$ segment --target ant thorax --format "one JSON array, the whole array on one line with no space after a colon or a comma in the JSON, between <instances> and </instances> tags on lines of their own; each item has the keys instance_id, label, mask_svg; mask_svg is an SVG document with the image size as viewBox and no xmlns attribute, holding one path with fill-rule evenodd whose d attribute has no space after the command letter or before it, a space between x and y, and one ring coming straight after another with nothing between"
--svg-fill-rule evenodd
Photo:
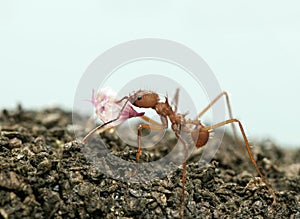
<instances>
[{"instance_id":1,"label":"ant thorax","mask_svg":"<svg viewBox=\"0 0 300 219\"><path fill-rule=\"evenodd\" d=\"M167 117L170 117L171 122L175 121L175 115L171 107L168 103L167 101L165 102L160 102L156 104L154 108L159 115Z\"/></svg>"}]
</instances>

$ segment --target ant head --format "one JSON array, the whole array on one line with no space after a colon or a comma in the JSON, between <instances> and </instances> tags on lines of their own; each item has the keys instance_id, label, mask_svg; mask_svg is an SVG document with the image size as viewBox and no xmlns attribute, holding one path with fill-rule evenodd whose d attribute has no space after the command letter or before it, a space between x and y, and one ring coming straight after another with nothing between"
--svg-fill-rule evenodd
<instances>
[{"instance_id":1,"label":"ant head","mask_svg":"<svg viewBox=\"0 0 300 219\"><path fill-rule=\"evenodd\" d=\"M154 93L154 92L139 90L129 97L129 101L135 106L142 108L152 108L158 103L159 99L159 98L158 94Z\"/></svg>"}]
</instances>

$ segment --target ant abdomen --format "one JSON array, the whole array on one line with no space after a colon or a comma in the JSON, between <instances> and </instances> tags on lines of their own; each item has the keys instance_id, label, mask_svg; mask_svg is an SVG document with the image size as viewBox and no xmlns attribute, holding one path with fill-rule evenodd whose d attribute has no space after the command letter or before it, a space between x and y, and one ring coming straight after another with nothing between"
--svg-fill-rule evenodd
<instances>
[{"instance_id":1,"label":"ant abdomen","mask_svg":"<svg viewBox=\"0 0 300 219\"><path fill-rule=\"evenodd\" d=\"M195 146L198 148L203 147L208 142L209 136L209 131L207 130L201 130L201 127L200 130L198 129L193 130L191 133L191 135L195 143Z\"/></svg>"}]
</instances>

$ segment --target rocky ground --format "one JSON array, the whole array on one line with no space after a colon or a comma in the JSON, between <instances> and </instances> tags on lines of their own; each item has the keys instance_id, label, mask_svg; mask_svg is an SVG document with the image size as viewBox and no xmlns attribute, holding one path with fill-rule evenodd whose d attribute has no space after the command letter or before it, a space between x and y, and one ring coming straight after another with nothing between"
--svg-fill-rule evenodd
<instances>
[{"instance_id":1,"label":"rocky ground","mask_svg":"<svg viewBox=\"0 0 300 219\"><path fill-rule=\"evenodd\" d=\"M38 111L24 110L19 106L16 110L2 110L0 120L0 218L154 218L180 218L181 196L181 181L182 167L178 166L175 170L161 179L150 181L122 181L104 174L86 157L87 153L85 146L76 141L72 129L72 114L59 109L47 109ZM277 203L272 207L272 198L268 190L252 167L247 156L234 143L230 136L226 135L218 152L212 161L203 167L198 163L201 153L196 153L190 158L187 168L185 191L184 218L300 218L300 150L283 149L268 141L256 143L253 152L258 164L277 195ZM131 162L135 165L136 148L132 148L125 144L112 132L102 133L102 140L108 145L109 152L105 161L105 168L112 168L114 160L109 158L111 154ZM140 162L143 163L158 159L168 153L171 144L177 141L171 133L167 133L167 137L155 149L143 151ZM138 173L146 175L145 170L141 167ZM114 170L121 168L114 166Z\"/></svg>"}]
</instances>

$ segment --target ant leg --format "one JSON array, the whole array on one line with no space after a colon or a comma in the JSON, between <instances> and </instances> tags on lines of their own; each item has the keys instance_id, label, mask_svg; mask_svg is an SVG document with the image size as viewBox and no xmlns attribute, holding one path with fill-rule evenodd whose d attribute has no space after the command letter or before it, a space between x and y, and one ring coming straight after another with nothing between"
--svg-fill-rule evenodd
<instances>
[{"instance_id":1,"label":"ant leg","mask_svg":"<svg viewBox=\"0 0 300 219\"><path fill-rule=\"evenodd\" d=\"M185 148L185 155L183 164L182 181L182 195L181 214L183 218L184 208L184 199L185 187L186 169L187 163L186 161L188 157L188 146L186 142L176 130L175 132L174 132L176 136L183 144ZM164 125L157 122L145 116L142 116L141 118L148 122L152 123L152 126L147 124L144 124L140 125L139 130L141 130L142 128L146 128L153 127L150 129L157 128L156 130L160 130L164 129ZM138 146L140 149L141 141L141 131L139 131L139 142ZM142 151L138 149L137 156L137 163L140 155L141 155ZM145 127L145 125L148 125L148 127ZM142 126L144 127L141 127Z\"/></svg>"},{"instance_id":2,"label":"ant leg","mask_svg":"<svg viewBox=\"0 0 300 219\"><path fill-rule=\"evenodd\" d=\"M214 104L223 96L227 97L226 98L227 107L229 112L230 117L232 117L232 114L231 105L230 105L228 93L225 91L224 91L221 93L210 102L198 115L197 118L200 119L212 106Z\"/></svg>"},{"instance_id":3,"label":"ant leg","mask_svg":"<svg viewBox=\"0 0 300 219\"><path fill-rule=\"evenodd\" d=\"M223 96L225 96L227 107L230 119L233 119L233 116L231 106L229 99L228 93L225 91L224 91L221 93L214 99L198 114L197 119L199 120L212 106L214 104ZM240 143L238 139L237 134L236 128L233 122L232 124L231 122L231 126L232 128L235 141L235 142L239 144Z\"/></svg>"},{"instance_id":4,"label":"ant leg","mask_svg":"<svg viewBox=\"0 0 300 219\"><path fill-rule=\"evenodd\" d=\"M138 127L138 147L136 155L136 162L137 166L135 171L132 172L131 176L137 175L135 174L137 173L139 166L139 159L142 154L141 144L142 130L143 129L161 130L165 129L163 128L165 127L155 121L145 116L144 115L143 119L151 123L152 122L156 124L140 124Z\"/></svg>"},{"instance_id":5,"label":"ant leg","mask_svg":"<svg viewBox=\"0 0 300 219\"><path fill-rule=\"evenodd\" d=\"M241 133L243 137L246 148L251 161L260 177L267 187L273 198L273 202L272 205L276 204L276 196L273 190L269 184L267 182L264 176L261 172L256 162L250 149L249 142L246 136L242 123L237 119L231 119L227 120L211 126L203 127L203 129L208 131L214 129L218 128L227 124L238 123Z\"/></svg>"},{"instance_id":6,"label":"ant leg","mask_svg":"<svg viewBox=\"0 0 300 219\"><path fill-rule=\"evenodd\" d=\"M136 156L136 162L138 163L140 155L142 154L141 145L141 133L142 129L147 129L158 130L162 130L164 129L163 125L156 121L146 116L141 116L140 118L150 123L151 123L151 125L147 124L143 124L139 125L138 130L138 150Z\"/></svg>"},{"instance_id":7,"label":"ant leg","mask_svg":"<svg viewBox=\"0 0 300 219\"><path fill-rule=\"evenodd\" d=\"M100 134L101 133L108 130L117 127L115 126L110 126L106 127L103 125L99 125L101 126L98 126L92 130L86 135L82 141L83 144L85 144L88 140L92 134L98 130L99 130Z\"/></svg>"},{"instance_id":8,"label":"ant leg","mask_svg":"<svg viewBox=\"0 0 300 219\"><path fill-rule=\"evenodd\" d=\"M138 148L136 156L136 161L138 164L139 160L140 155L141 157L142 152L141 145L142 129L160 130L162 130L165 128L162 125L151 119L147 117L149 119L148 122L155 122L155 124L140 124L138 127ZM143 119L145 119L144 117Z\"/></svg>"},{"instance_id":9,"label":"ant leg","mask_svg":"<svg viewBox=\"0 0 300 219\"><path fill-rule=\"evenodd\" d=\"M176 114L178 107L179 93L179 88L177 88L174 96L172 100L172 105L174 105L174 111Z\"/></svg>"},{"instance_id":10,"label":"ant leg","mask_svg":"<svg viewBox=\"0 0 300 219\"><path fill-rule=\"evenodd\" d=\"M178 139L184 144L185 148L185 156L183 164L182 181L182 192L181 209L181 215L183 219L184 216L184 199L185 187L186 171L187 162L188 154L188 146L186 142L176 130L175 133L175 134Z\"/></svg>"},{"instance_id":11,"label":"ant leg","mask_svg":"<svg viewBox=\"0 0 300 219\"><path fill-rule=\"evenodd\" d=\"M103 124L98 126L93 129L83 138L82 143L85 144L89 139L92 135L93 134L97 131L100 130L100 132L103 132L110 129L115 127L116 126L112 126L104 127L109 124L105 123Z\"/></svg>"},{"instance_id":12,"label":"ant leg","mask_svg":"<svg viewBox=\"0 0 300 219\"><path fill-rule=\"evenodd\" d=\"M140 117L138 117L150 123L158 126L162 126L162 124L144 115Z\"/></svg>"}]
</instances>

